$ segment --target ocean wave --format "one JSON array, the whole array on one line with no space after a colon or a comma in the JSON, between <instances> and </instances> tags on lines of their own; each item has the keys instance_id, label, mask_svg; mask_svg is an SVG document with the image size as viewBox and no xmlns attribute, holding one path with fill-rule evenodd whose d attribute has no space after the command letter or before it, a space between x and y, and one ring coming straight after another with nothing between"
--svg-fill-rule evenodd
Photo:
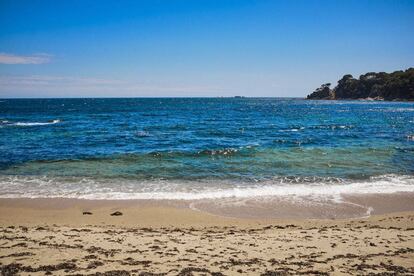
<instances>
[{"instance_id":1,"label":"ocean wave","mask_svg":"<svg viewBox=\"0 0 414 276\"><path fill-rule=\"evenodd\" d=\"M368 109L368 111L381 112L413 112L414 110L414 108L408 107L401 108L387 107L378 107L376 108L372 108Z\"/></svg>"},{"instance_id":2,"label":"ocean wave","mask_svg":"<svg viewBox=\"0 0 414 276\"><path fill-rule=\"evenodd\" d=\"M319 125L309 126L309 129L329 129L333 130L338 129L351 129L355 127L352 125L344 125L332 124L328 124L326 125Z\"/></svg>"},{"instance_id":3,"label":"ocean wave","mask_svg":"<svg viewBox=\"0 0 414 276\"><path fill-rule=\"evenodd\" d=\"M224 148L226 149L210 150L204 150L197 152L197 155L204 155L211 156L218 155L222 155L227 156L225 155L230 155L234 154L238 152L238 149L232 148Z\"/></svg>"},{"instance_id":4,"label":"ocean wave","mask_svg":"<svg viewBox=\"0 0 414 276\"><path fill-rule=\"evenodd\" d=\"M305 129L305 127L299 127L295 128L285 129L277 130L280 132L297 132L301 130Z\"/></svg>"},{"instance_id":5,"label":"ocean wave","mask_svg":"<svg viewBox=\"0 0 414 276\"><path fill-rule=\"evenodd\" d=\"M64 178L13 176L0 176L0 197L5 198L65 198L121 200L136 199L169 200L189 200L237 198L272 197L303 197L338 198L346 194L386 194L402 192L414 192L414 177L406 175L383 175L372 177L364 181L353 181L335 178L306 178L296 177L276 179L254 183L234 183L213 181L209 182L173 182L161 180L157 181L137 181L113 180L109 181L89 178Z\"/></svg>"},{"instance_id":6,"label":"ocean wave","mask_svg":"<svg viewBox=\"0 0 414 276\"><path fill-rule=\"evenodd\" d=\"M4 120L0 122L4 125L15 126L38 126L51 125L56 124L62 122L58 119L54 119L56 120L53 120L45 122L12 122L5 120Z\"/></svg>"},{"instance_id":7,"label":"ocean wave","mask_svg":"<svg viewBox=\"0 0 414 276\"><path fill-rule=\"evenodd\" d=\"M135 134L135 136L140 137L149 137L151 136L149 132L145 131L137 131Z\"/></svg>"},{"instance_id":8,"label":"ocean wave","mask_svg":"<svg viewBox=\"0 0 414 276\"><path fill-rule=\"evenodd\" d=\"M347 125L331 124L327 124L325 125L311 125L306 127L300 126L302 127L296 127L285 129L277 130L280 132L296 132L307 129L312 129L310 130L317 129L326 129L330 130L345 129L351 129L355 127L352 125Z\"/></svg>"}]
</instances>

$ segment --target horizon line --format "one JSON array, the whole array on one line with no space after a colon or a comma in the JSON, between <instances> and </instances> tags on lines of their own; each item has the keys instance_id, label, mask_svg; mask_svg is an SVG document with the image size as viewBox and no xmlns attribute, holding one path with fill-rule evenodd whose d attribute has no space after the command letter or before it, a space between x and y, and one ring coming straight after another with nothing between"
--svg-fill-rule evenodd
<instances>
[{"instance_id":1,"label":"horizon line","mask_svg":"<svg viewBox=\"0 0 414 276\"><path fill-rule=\"evenodd\" d=\"M179 98L183 98L196 99L200 98L204 99L227 98L231 98L229 99L236 98L240 99L247 98L260 98L264 99L267 98L290 99L306 99L306 97L280 97L276 96L272 97L264 96L243 96L239 95L241 96L199 96L195 97L189 96L162 96L156 97L158 96L152 97L141 96L131 97L126 96L124 97L107 97L103 96L97 97L4 97L6 98L0 97L0 100L8 100L31 99L154 99L173 98L171 99Z\"/></svg>"}]
</instances>

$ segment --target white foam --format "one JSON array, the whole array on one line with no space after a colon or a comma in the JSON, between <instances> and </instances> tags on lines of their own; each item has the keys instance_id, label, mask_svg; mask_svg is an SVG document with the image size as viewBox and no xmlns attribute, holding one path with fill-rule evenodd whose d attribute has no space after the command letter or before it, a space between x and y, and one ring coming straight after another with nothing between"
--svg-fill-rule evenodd
<instances>
[{"instance_id":1,"label":"white foam","mask_svg":"<svg viewBox=\"0 0 414 276\"><path fill-rule=\"evenodd\" d=\"M299 132L297 131L302 130L305 128L303 127L299 128L297 128L287 129L279 130L279 132Z\"/></svg>"},{"instance_id":2,"label":"white foam","mask_svg":"<svg viewBox=\"0 0 414 276\"><path fill-rule=\"evenodd\" d=\"M10 125L21 126L38 126L47 125L56 124L60 122L61 121L57 119L49 122L19 122L13 123Z\"/></svg>"},{"instance_id":3,"label":"white foam","mask_svg":"<svg viewBox=\"0 0 414 276\"><path fill-rule=\"evenodd\" d=\"M148 133L150 132L144 131L137 131L135 134L136 136L141 137L147 137L152 136Z\"/></svg>"},{"instance_id":4,"label":"white foam","mask_svg":"<svg viewBox=\"0 0 414 276\"><path fill-rule=\"evenodd\" d=\"M90 199L144 199L167 200L190 200L209 199L267 197L271 196L284 197L311 197L336 199L340 202L343 194L387 194L399 192L414 192L414 176L385 175L384 176L374 177L366 181L356 181L352 182L346 181L339 183L326 182L304 183L284 183L280 181L272 181L253 183L234 184L214 182L204 184L200 182L188 183L171 182L166 181L160 182L126 182L118 181L102 182L92 179L81 179L73 180L43 177L24 177L20 176L8 177L0 177L0 197L7 198L31 198L54 197Z\"/></svg>"}]
</instances>

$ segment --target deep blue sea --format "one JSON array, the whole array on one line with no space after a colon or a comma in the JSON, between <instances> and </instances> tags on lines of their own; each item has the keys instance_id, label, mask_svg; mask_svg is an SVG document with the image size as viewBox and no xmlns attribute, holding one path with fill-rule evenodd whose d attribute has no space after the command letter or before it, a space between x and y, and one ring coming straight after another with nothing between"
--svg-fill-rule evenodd
<instances>
[{"instance_id":1,"label":"deep blue sea","mask_svg":"<svg viewBox=\"0 0 414 276\"><path fill-rule=\"evenodd\" d=\"M401 102L345 101L311 101L299 99L259 98L145 98L103 99L0 99L0 197L55 197L116 199L123 198L188 199L296 194L375 193L414 191L414 103Z\"/></svg>"}]
</instances>

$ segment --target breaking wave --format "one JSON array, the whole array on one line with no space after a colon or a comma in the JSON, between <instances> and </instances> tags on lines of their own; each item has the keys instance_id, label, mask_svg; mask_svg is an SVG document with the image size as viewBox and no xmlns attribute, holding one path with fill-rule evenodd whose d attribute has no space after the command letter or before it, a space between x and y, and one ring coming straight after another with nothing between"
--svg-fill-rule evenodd
<instances>
[{"instance_id":1,"label":"breaking wave","mask_svg":"<svg viewBox=\"0 0 414 276\"><path fill-rule=\"evenodd\" d=\"M62 122L58 119L54 119L56 120L53 120L45 122L12 122L5 120L1 121L2 126L3 125L10 126L22 126L20 127L29 126L38 126L51 125L56 124Z\"/></svg>"},{"instance_id":2,"label":"breaking wave","mask_svg":"<svg viewBox=\"0 0 414 276\"><path fill-rule=\"evenodd\" d=\"M350 180L326 177L309 178L303 177L284 177L253 183L214 181L192 182L156 180L146 181L134 181L122 179L102 179L67 177L61 177L9 176L0 176L0 197L5 198L66 198L122 200L133 199L178 200L188 200L234 198L267 197L271 196L282 197L339 197L344 194L385 194L401 192L414 192L414 177L406 175L384 175L372 177L366 180Z\"/></svg>"}]
</instances>

